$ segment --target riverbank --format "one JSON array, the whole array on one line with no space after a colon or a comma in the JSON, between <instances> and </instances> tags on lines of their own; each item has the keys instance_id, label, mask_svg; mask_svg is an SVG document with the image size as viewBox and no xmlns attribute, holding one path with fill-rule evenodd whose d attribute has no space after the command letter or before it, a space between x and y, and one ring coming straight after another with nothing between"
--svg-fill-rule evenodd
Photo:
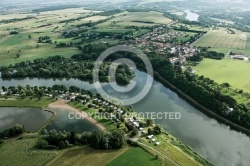
<instances>
[{"instance_id":1,"label":"riverbank","mask_svg":"<svg viewBox=\"0 0 250 166\"><path fill-rule=\"evenodd\" d=\"M83 111L77 109L67 104L67 102L60 99L48 105L48 108L53 110L54 109L61 109L69 111L69 112L82 113ZM84 114L81 114L82 118L82 119L86 119L87 120L98 127L101 131L105 131L106 129L102 124L97 121L86 114L82 115Z\"/></svg>"},{"instance_id":2,"label":"riverbank","mask_svg":"<svg viewBox=\"0 0 250 166\"><path fill-rule=\"evenodd\" d=\"M217 114L211 110L208 109L197 102L193 99L177 88L172 84L164 79L157 73L155 71L155 79L161 83L166 87L169 88L179 95L182 98L199 110L206 114L207 115L215 119L224 124L229 126L233 129L244 133L250 136L250 129L248 129L233 122Z\"/></svg>"}]
</instances>

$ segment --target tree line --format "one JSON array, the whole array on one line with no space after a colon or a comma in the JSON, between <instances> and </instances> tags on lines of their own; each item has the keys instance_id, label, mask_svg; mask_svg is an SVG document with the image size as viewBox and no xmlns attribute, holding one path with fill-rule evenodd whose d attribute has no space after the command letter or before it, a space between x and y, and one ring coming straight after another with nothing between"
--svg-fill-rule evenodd
<instances>
[{"instance_id":1,"label":"tree line","mask_svg":"<svg viewBox=\"0 0 250 166\"><path fill-rule=\"evenodd\" d=\"M119 149L125 146L126 142L124 138L124 133L122 130L116 129L111 131L106 131L104 132L102 131L84 132L80 134L76 134L75 132L64 132L53 130L47 133L45 137L41 139L38 140L36 146L37 147L41 149L60 149L69 148L75 145L89 145L94 148L97 149Z\"/></svg>"},{"instance_id":2,"label":"tree line","mask_svg":"<svg viewBox=\"0 0 250 166\"><path fill-rule=\"evenodd\" d=\"M15 137L25 132L26 130L24 126L22 125L17 124L12 127L13 128L6 129L0 132L0 139L7 138Z\"/></svg>"},{"instance_id":3,"label":"tree line","mask_svg":"<svg viewBox=\"0 0 250 166\"><path fill-rule=\"evenodd\" d=\"M70 78L75 78L80 79L86 81L93 81L93 71L94 65L96 58L92 59L80 59L75 56L71 58L66 58L59 56L52 56L54 57L49 57L45 59L41 58L42 59L35 59L32 63L31 61L25 62L16 63L14 66L12 65L5 67L1 67L2 78L7 78L28 77L39 77ZM133 72L129 68L127 65L120 65L116 71L116 79L119 84L127 85L134 76ZM95 74L98 74L101 82L108 82L109 80L108 75L111 62L104 62L100 69L100 72Z\"/></svg>"}]
</instances>

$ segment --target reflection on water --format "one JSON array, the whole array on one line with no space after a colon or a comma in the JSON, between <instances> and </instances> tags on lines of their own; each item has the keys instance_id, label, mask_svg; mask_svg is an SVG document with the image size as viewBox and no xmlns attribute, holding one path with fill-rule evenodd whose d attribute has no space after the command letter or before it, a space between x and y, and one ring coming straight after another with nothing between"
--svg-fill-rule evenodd
<instances>
[{"instance_id":1,"label":"reflection on water","mask_svg":"<svg viewBox=\"0 0 250 166\"><path fill-rule=\"evenodd\" d=\"M27 130L30 131L34 131L38 130L41 126L45 124L48 119L52 117L52 113L47 112L37 108L24 108L0 107L0 131L4 130L4 129L12 127L16 124L20 124L24 125Z\"/></svg>"},{"instance_id":2,"label":"reflection on water","mask_svg":"<svg viewBox=\"0 0 250 166\"><path fill-rule=\"evenodd\" d=\"M46 128L48 131L54 129L62 131L65 131L63 130L70 132L70 131L74 131L78 133L80 133L86 131L94 131L99 129L93 124L86 120L82 119L71 119L68 117L69 111L60 109L57 109L53 111L56 113L56 117L55 118L50 125L49 124Z\"/></svg>"},{"instance_id":3,"label":"reflection on water","mask_svg":"<svg viewBox=\"0 0 250 166\"><path fill-rule=\"evenodd\" d=\"M191 10L185 10L186 15L187 13L186 19L190 21L198 21L199 15L190 11Z\"/></svg>"}]
</instances>

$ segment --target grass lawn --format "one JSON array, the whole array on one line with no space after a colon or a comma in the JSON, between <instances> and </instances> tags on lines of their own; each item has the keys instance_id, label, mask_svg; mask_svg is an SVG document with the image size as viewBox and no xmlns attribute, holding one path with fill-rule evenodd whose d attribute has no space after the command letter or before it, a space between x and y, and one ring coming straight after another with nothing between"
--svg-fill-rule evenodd
<instances>
[{"instance_id":1,"label":"grass lawn","mask_svg":"<svg viewBox=\"0 0 250 166\"><path fill-rule=\"evenodd\" d=\"M114 160L108 164L106 165L109 166L140 166L142 165L147 166L160 166L162 165L160 160L156 159L155 156L153 156L147 152L140 148L130 148L129 150Z\"/></svg>"},{"instance_id":2,"label":"grass lawn","mask_svg":"<svg viewBox=\"0 0 250 166\"><path fill-rule=\"evenodd\" d=\"M5 166L11 165L12 166L28 166L26 165L32 166L36 165L37 166L43 166L51 160L60 153L60 151L52 150L38 150L34 148L34 147L36 143L37 139L31 138L33 139L27 138L25 138L21 140L16 140L6 141L4 144L0 145L0 165Z\"/></svg>"},{"instance_id":3,"label":"grass lawn","mask_svg":"<svg viewBox=\"0 0 250 166\"><path fill-rule=\"evenodd\" d=\"M69 165L80 166L84 165L89 166L102 166L107 164L121 155L129 149L128 147L125 147L121 149L117 150L97 150L87 146L83 146L85 147L78 147L64 151L60 154L54 159L45 166L67 166Z\"/></svg>"},{"instance_id":4,"label":"grass lawn","mask_svg":"<svg viewBox=\"0 0 250 166\"><path fill-rule=\"evenodd\" d=\"M212 79L219 84L227 82L232 86L239 89L242 89L243 91L250 92L250 79L249 77L250 73L249 66L250 68L250 63L249 63L245 61L228 59L219 60L205 59L199 64L193 68L197 71L198 76L199 75L204 75L204 76Z\"/></svg>"},{"instance_id":5,"label":"grass lawn","mask_svg":"<svg viewBox=\"0 0 250 166\"><path fill-rule=\"evenodd\" d=\"M197 33L189 32L185 32L185 34L181 36L177 37L178 42L182 42L180 41L187 42L190 38L190 37L195 35Z\"/></svg>"},{"instance_id":6,"label":"grass lawn","mask_svg":"<svg viewBox=\"0 0 250 166\"><path fill-rule=\"evenodd\" d=\"M103 125L106 129L110 131L111 130L116 129L116 125L114 125L112 121L107 119L98 119L94 118L97 116L94 116L95 113L98 113L98 110L97 109L89 108L85 105L79 104L73 102L69 102L68 104L73 107L77 109L81 110L89 114L93 114L93 117L91 118L93 118Z\"/></svg>"},{"instance_id":7,"label":"grass lawn","mask_svg":"<svg viewBox=\"0 0 250 166\"><path fill-rule=\"evenodd\" d=\"M146 137L140 139L140 143L141 142L163 153L176 162L181 165L187 165L198 166L199 164L196 160L184 152L178 147L173 145L173 142L176 142L176 144L178 144L175 138L169 135L170 136L167 136L163 134L159 135L154 137L157 141L161 143L159 146L155 146L153 143L149 143L149 139L144 138ZM158 155L160 156L159 153Z\"/></svg>"},{"instance_id":8,"label":"grass lawn","mask_svg":"<svg viewBox=\"0 0 250 166\"><path fill-rule=\"evenodd\" d=\"M31 99L27 97L28 98L23 99L11 98L7 99L1 98L0 101L0 107L33 107L44 108L46 107L51 103L55 101L55 99L53 99L46 97L41 98L41 100L39 100L36 98Z\"/></svg>"}]
</instances>

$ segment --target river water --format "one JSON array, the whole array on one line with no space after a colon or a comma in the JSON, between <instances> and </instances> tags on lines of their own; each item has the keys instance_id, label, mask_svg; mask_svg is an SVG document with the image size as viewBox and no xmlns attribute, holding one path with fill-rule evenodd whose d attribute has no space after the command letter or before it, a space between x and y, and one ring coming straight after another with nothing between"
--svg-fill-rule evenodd
<instances>
[{"instance_id":1,"label":"river water","mask_svg":"<svg viewBox=\"0 0 250 166\"><path fill-rule=\"evenodd\" d=\"M177 120L171 120L161 119L155 120L156 123L161 125L168 131L184 143L192 147L197 152L215 164L222 166L248 166L250 163L250 138L244 134L232 130L227 126L218 122L212 118L208 117L196 109L178 96L177 94L166 88L161 84L155 81L148 95L141 101L134 105L134 110L137 112L181 112L181 119ZM73 79L41 79L35 78L31 79L27 78L20 80L0 80L0 86L15 86L20 85L25 86L28 84L32 86L51 86L55 84L64 84L65 86L69 86L73 85L95 92L95 88L92 84ZM143 88L146 78L146 74L141 72L136 71L136 76L134 79L138 82L134 90L129 93L121 94L116 92L107 84L102 84L106 92L118 98L127 98L135 95Z\"/></svg>"},{"instance_id":2,"label":"river water","mask_svg":"<svg viewBox=\"0 0 250 166\"><path fill-rule=\"evenodd\" d=\"M186 10L184 11L187 15L185 18L190 21L198 21L199 15L190 11L191 10Z\"/></svg>"}]
</instances>

